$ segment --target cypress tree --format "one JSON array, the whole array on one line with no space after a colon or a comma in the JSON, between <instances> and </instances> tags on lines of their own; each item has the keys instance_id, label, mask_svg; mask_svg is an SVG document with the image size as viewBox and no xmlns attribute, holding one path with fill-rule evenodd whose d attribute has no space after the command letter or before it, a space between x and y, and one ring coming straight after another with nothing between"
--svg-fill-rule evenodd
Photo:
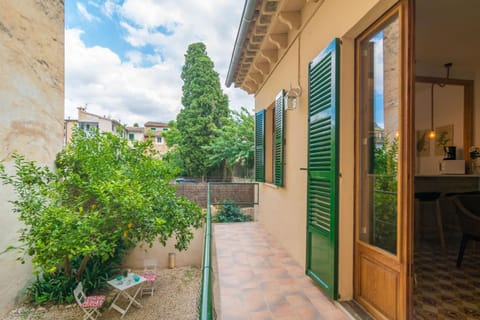
<instances>
[{"instance_id":1,"label":"cypress tree","mask_svg":"<svg viewBox=\"0 0 480 320\"><path fill-rule=\"evenodd\" d=\"M219 75L214 69L214 64L207 54L204 42L190 44L185 55L185 63L182 69L181 77L184 83L182 87L182 103L183 107L177 117L177 128L180 134L180 138L178 142L179 152L184 164L186 174L192 177L203 177L208 175L209 171L207 151L203 147L209 145L211 141L216 137L215 129L222 128L226 122L229 115L228 98L221 89Z\"/></svg>"}]
</instances>

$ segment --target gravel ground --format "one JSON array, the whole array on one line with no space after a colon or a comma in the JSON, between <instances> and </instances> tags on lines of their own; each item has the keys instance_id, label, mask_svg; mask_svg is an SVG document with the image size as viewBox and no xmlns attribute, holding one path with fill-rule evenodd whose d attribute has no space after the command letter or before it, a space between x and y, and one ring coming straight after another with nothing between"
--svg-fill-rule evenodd
<instances>
[{"instance_id":1,"label":"gravel ground","mask_svg":"<svg viewBox=\"0 0 480 320\"><path fill-rule=\"evenodd\" d=\"M201 269L194 267L180 267L178 268L161 270L157 272L158 276L156 282L156 290L153 297L146 295L141 298L137 298L144 308L136 308L133 304L123 319L126 320L193 320L198 318L198 311L199 295L201 283ZM83 318L83 312L75 305L45 308L34 308L24 305L12 310L4 320L75 320ZM99 320L110 319L115 320L120 318L120 314L113 309L107 310L113 298L113 292L110 292L104 305L105 307ZM122 302L126 302L125 298Z\"/></svg>"}]
</instances>

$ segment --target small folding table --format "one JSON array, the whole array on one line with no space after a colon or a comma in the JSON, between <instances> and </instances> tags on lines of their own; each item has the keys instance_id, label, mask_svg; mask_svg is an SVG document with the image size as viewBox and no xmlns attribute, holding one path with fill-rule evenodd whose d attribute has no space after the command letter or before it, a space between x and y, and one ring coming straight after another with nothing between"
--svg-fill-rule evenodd
<instances>
[{"instance_id":1,"label":"small folding table","mask_svg":"<svg viewBox=\"0 0 480 320\"><path fill-rule=\"evenodd\" d=\"M129 273L127 277L122 276L108 281L107 282L109 285L118 290L118 292L115 297L109 309L113 308L122 314L121 318L123 318L128 310L133 303L137 307L141 308L143 306L135 299L141 290L143 285L146 280L143 276L137 275L133 273ZM116 303L120 296L124 296L128 301L128 306L124 309L118 305ZM136 287L133 296L126 290ZM129 291L133 292L133 289Z\"/></svg>"}]
</instances>

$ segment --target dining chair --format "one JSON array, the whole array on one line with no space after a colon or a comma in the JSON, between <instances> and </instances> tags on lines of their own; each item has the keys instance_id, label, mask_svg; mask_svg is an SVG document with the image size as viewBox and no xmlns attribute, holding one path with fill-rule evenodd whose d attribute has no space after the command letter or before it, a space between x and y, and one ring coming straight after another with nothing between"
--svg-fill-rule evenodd
<instances>
[{"instance_id":1,"label":"dining chair","mask_svg":"<svg viewBox=\"0 0 480 320\"><path fill-rule=\"evenodd\" d=\"M82 282L79 282L74 290L74 296L76 301L80 308L84 311L84 315L83 320L89 319L94 320L102 314L99 311L104 302L106 297L104 295L90 296L86 296L83 290Z\"/></svg>"},{"instance_id":2,"label":"dining chair","mask_svg":"<svg viewBox=\"0 0 480 320\"><path fill-rule=\"evenodd\" d=\"M462 233L462 238L456 264L457 267L460 267L462 262L466 246L469 240L473 240L480 241L480 194L466 194L464 195L458 195L453 198L456 206Z\"/></svg>"},{"instance_id":3,"label":"dining chair","mask_svg":"<svg viewBox=\"0 0 480 320\"><path fill-rule=\"evenodd\" d=\"M155 283L157 275L157 260L155 259L145 259L144 262L144 270L142 276L146 279L146 283L143 287L141 293L142 296L146 294L151 294L149 295L153 296L155 288Z\"/></svg>"}]
</instances>

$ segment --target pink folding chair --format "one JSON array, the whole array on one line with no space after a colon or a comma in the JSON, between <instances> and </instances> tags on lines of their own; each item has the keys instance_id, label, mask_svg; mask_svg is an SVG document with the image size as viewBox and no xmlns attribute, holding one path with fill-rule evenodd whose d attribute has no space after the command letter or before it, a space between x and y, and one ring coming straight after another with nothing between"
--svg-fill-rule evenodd
<instances>
[{"instance_id":1,"label":"pink folding chair","mask_svg":"<svg viewBox=\"0 0 480 320\"><path fill-rule=\"evenodd\" d=\"M156 271L157 267L157 261L154 259L145 259L144 262L144 270L142 275L146 280L146 284L143 286L141 294L142 296L145 294L150 294L152 297L154 292L155 287L155 283L157 275Z\"/></svg>"},{"instance_id":2,"label":"pink folding chair","mask_svg":"<svg viewBox=\"0 0 480 320\"><path fill-rule=\"evenodd\" d=\"M85 315L84 314L83 320L89 319L94 320L102 314L99 311L106 297L104 295L92 296L86 296L83 290L83 286L80 281L77 286L74 290L74 296L76 301L80 308L84 311Z\"/></svg>"}]
</instances>

